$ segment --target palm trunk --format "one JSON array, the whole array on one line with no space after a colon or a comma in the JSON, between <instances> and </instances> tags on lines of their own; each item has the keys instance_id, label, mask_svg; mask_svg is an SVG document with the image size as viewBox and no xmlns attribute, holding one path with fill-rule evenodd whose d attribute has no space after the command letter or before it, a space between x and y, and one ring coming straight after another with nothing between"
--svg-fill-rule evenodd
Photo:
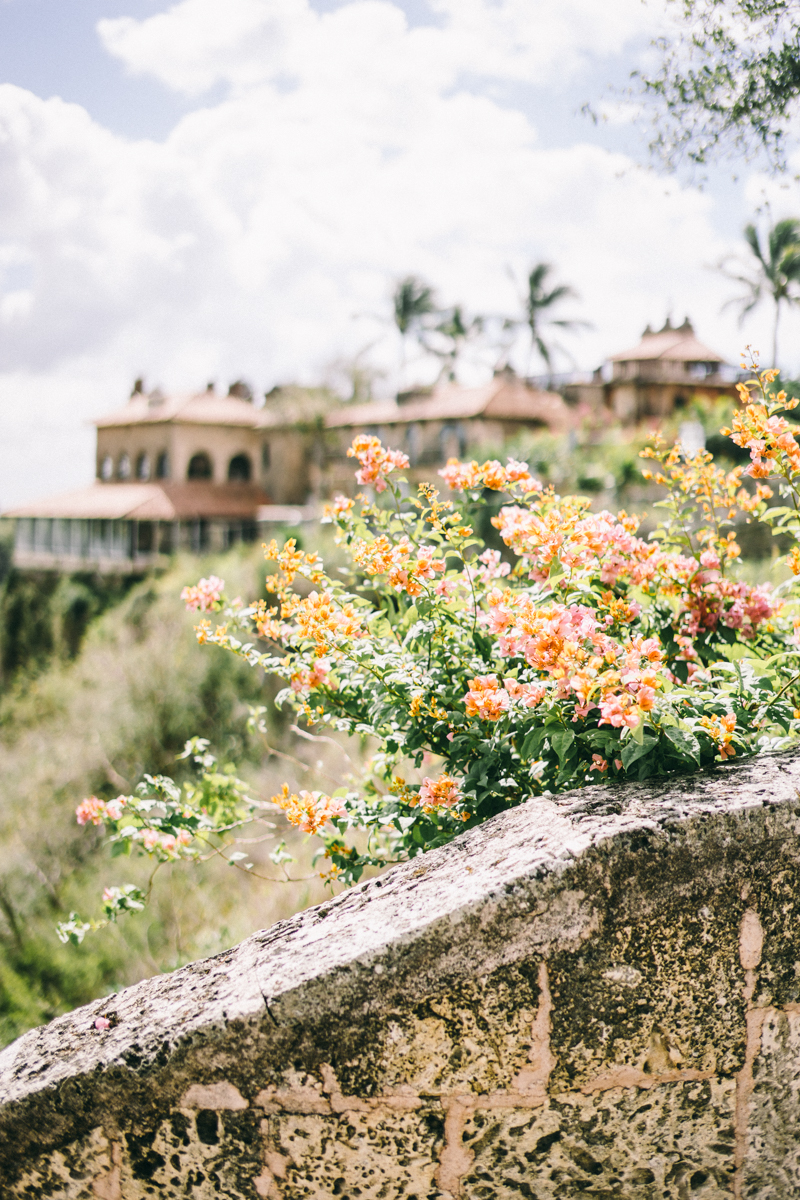
<instances>
[{"instance_id":1,"label":"palm trunk","mask_svg":"<svg viewBox=\"0 0 800 1200\"><path fill-rule=\"evenodd\" d=\"M780 300L776 298L775 305L775 316L773 332L772 365L776 370L778 366L777 357L778 359L778 331L780 311Z\"/></svg>"}]
</instances>

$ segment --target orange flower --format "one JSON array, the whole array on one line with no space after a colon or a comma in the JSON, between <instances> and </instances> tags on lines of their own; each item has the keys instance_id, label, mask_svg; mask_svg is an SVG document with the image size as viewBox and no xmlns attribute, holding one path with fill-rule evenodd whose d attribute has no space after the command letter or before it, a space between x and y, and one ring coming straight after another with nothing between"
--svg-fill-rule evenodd
<instances>
[{"instance_id":1,"label":"orange flower","mask_svg":"<svg viewBox=\"0 0 800 1200\"><path fill-rule=\"evenodd\" d=\"M272 797L272 801L286 813L287 820L307 833L315 834L330 820L347 817L347 812L343 800L327 796L319 792L302 791L298 794L290 793L288 785L284 784L280 794Z\"/></svg>"},{"instance_id":2,"label":"orange flower","mask_svg":"<svg viewBox=\"0 0 800 1200\"><path fill-rule=\"evenodd\" d=\"M431 812L438 808L450 808L462 799L459 783L455 778L445 773L436 780L426 777L423 781L419 793L419 800L424 812Z\"/></svg>"}]
</instances>

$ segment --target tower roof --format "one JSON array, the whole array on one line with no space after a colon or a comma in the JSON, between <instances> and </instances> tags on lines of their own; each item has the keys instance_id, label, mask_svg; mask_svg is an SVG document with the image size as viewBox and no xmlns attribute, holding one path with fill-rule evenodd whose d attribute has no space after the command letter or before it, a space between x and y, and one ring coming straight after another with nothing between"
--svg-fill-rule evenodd
<instances>
[{"instance_id":1,"label":"tower roof","mask_svg":"<svg viewBox=\"0 0 800 1200\"><path fill-rule=\"evenodd\" d=\"M631 349L612 355L610 362L617 362L643 360L655 360L685 362L701 362L722 364L726 361L721 356L698 340L691 322L688 317L681 326L674 328L668 318L663 328L653 332L648 325L639 344Z\"/></svg>"},{"instance_id":2,"label":"tower roof","mask_svg":"<svg viewBox=\"0 0 800 1200\"><path fill-rule=\"evenodd\" d=\"M234 395L220 396L211 389L196 393L167 396L156 390L148 394L136 390L124 407L104 417L99 418L93 423L99 428L170 422L179 423L245 426L254 427L259 424L259 413L251 402Z\"/></svg>"}]
</instances>

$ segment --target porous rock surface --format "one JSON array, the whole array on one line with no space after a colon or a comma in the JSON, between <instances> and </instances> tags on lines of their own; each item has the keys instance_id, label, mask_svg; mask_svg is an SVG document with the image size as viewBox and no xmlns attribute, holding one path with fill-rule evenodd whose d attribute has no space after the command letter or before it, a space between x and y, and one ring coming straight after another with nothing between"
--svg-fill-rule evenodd
<instances>
[{"instance_id":1,"label":"porous rock surface","mask_svg":"<svg viewBox=\"0 0 800 1200\"><path fill-rule=\"evenodd\" d=\"M536 799L360 887L253 936L234 949L75 1011L23 1036L0 1055L0 1174L2 1197L71 1200L138 1200L145 1197L401 1200L606 1197L615 1200L719 1200L723 1197L775 1200L800 1196L800 755L784 753L681 779L623 786L597 786L564 797ZM106 1032L93 1028L98 1015L111 1021Z\"/></svg>"}]
</instances>

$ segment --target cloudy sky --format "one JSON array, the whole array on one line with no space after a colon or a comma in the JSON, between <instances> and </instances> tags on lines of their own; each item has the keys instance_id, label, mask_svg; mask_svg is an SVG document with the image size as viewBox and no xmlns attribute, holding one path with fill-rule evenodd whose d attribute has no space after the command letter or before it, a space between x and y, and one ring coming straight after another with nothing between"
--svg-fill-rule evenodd
<instances>
[{"instance_id":1,"label":"cloudy sky","mask_svg":"<svg viewBox=\"0 0 800 1200\"><path fill-rule=\"evenodd\" d=\"M587 369L638 339L644 325L690 314L702 338L734 360L744 340L768 346L768 314L739 329L733 311L719 312L732 287L710 268L736 246L741 227L768 193L776 216L800 210L796 182L770 183L747 169L718 171L703 191L647 169L642 139L624 105L605 102L610 119L596 127L579 113L584 101L601 102L610 83L622 88L662 26L664 0L284 0L71 0L0 0L0 508L90 480L93 467L91 418L123 404L136 374L168 390L246 378L261 392L278 382L332 380L355 355L383 370L383 390L396 386L399 351L389 320L391 287L411 271L436 284L441 300L484 313L513 313L519 304L513 278L544 258L582 295L571 311L594 326L568 343L576 366ZM786 323L784 360L800 370L800 323ZM492 365L486 354L465 365L465 377L477 378Z\"/></svg>"}]
</instances>

